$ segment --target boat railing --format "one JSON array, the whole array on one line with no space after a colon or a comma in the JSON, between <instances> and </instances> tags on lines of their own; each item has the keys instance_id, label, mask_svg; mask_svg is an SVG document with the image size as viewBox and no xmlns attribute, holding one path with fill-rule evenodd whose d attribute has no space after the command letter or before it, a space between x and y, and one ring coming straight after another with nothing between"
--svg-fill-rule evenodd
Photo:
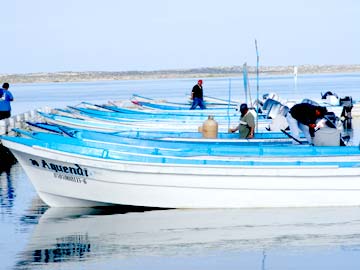
<instances>
[{"instance_id":1,"label":"boat railing","mask_svg":"<svg viewBox=\"0 0 360 270\"><path fill-rule=\"evenodd\" d=\"M43 112L49 113L53 110L51 108L46 106L47 107L39 108L41 109L32 110L12 116L11 117L6 119L0 120L0 135L4 135L9 134L12 130L14 128L23 128L27 126L26 122L31 121L39 121L42 117L37 113L38 111Z\"/></svg>"}]
</instances>

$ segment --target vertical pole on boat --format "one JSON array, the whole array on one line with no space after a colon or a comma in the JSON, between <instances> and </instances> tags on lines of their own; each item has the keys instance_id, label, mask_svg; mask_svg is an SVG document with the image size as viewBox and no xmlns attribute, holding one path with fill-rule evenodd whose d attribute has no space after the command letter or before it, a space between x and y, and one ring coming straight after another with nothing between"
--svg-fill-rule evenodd
<instances>
[{"instance_id":1,"label":"vertical pole on boat","mask_svg":"<svg viewBox=\"0 0 360 270\"><path fill-rule=\"evenodd\" d=\"M245 103L248 103L248 76L247 69L247 65L246 61L243 65L243 79L244 87L245 99Z\"/></svg>"},{"instance_id":2,"label":"vertical pole on boat","mask_svg":"<svg viewBox=\"0 0 360 270\"><path fill-rule=\"evenodd\" d=\"M259 55L258 50L257 41L255 38L255 44L257 59L256 71L257 83L257 100L259 100ZM259 115L258 115L259 110L259 106L258 101L256 106L257 110L257 115L256 128L257 133L258 131L258 119Z\"/></svg>"},{"instance_id":3,"label":"vertical pole on boat","mask_svg":"<svg viewBox=\"0 0 360 270\"><path fill-rule=\"evenodd\" d=\"M230 128L230 110L231 94L231 78L229 78L229 82L228 95L228 104L227 115L228 117L227 116L228 120L228 131Z\"/></svg>"}]
</instances>

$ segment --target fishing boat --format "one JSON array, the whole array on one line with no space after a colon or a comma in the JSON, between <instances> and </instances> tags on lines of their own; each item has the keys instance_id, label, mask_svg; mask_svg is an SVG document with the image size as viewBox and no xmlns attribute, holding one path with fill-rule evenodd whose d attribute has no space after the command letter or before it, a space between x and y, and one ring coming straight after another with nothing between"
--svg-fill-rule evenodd
<instances>
[{"instance_id":1,"label":"fishing boat","mask_svg":"<svg viewBox=\"0 0 360 270\"><path fill-rule=\"evenodd\" d=\"M184 115L180 114L178 115L174 114L154 113L143 113L145 112L138 113L134 112L130 113L119 112L113 111L107 111L96 109L86 108L80 107L68 106L71 112L78 115L94 117L95 118L100 118L120 121L126 119L137 120L160 121L185 121L190 122L203 121L208 118L208 114L203 114L199 115L195 114L191 115ZM216 119L219 121L238 121L241 116L237 113L232 114L216 114Z\"/></svg>"},{"instance_id":2,"label":"fishing boat","mask_svg":"<svg viewBox=\"0 0 360 270\"><path fill-rule=\"evenodd\" d=\"M254 138L250 139L239 139L239 135L236 133L226 133L222 132L218 133L216 138L204 138L202 133L198 132L159 131L144 130L136 131L103 132L99 132L85 129L73 128L67 126L50 124L39 122L26 122L29 126L28 128L35 132L42 132L44 131L85 140L117 143L121 142L122 143L126 142L130 144L153 145L157 146L162 145L165 147L184 147L188 146L193 147L199 144L208 144L209 148L215 145L225 145L229 147L236 145L265 144L287 144L294 143L294 140L283 132L261 132L255 133ZM300 138L300 142L305 144L307 143L304 137ZM18 129L13 129L20 134L24 132ZM142 139L137 141L132 139Z\"/></svg>"},{"instance_id":3,"label":"fishing boat","mask_svg":"<svg viewBox=\"0 0 360 270\"><path fill-rule=\"evenodd\" d=\"M173 102L162 99L156 99L137 94L133 94L130 100L134 101L145 102L162 104L177 105L185 106L189 109L192 102L191 97L187 97L187 102ZM214 107L219 106L238 106L240 103L232 100L226 100L221 98L208 96L209 95L205 95L203 96L206 106Z\"/></svg>"},{"instance_id":4,"label":"fishing boat","mask_svg":"<svg viewBox=\"0 0 360 270\"><path fill-rule=\"evenodd\" d=\"M126 118L124 120L104 117L86 116L87 115L78 116L80 115L67 116L56 113L48 113L38 112L41 117L48 123L69 126L76 128L87 129L99 131L118 131L141 130L155 130L178 131L189 131L196 132L203 123L202 121L186 121L173 119L155 121L136 119L135 120ZM234 120L233 123L224 121L219 126L219 132L228 132L230 127L238 125L239 120ZM258 130L265 131L271 121L264 120L258 122Z\"/></svg>"},{"instance_id":5,"label":"fishing boat","mask_svg":"<svg viewBox=\"0 0 360 270\"><path fill-rule=\"evenodd\" d=\"M189 110L189 106L184 105L166 104L155 103L151 102L139 101L133 101L133 103L139 106L150 109L165 110ZM212 111L223 111L229 109L229 107L232 109L236 107L237 106L229 105L229 106L225 104L221 106L220 105L216 106L208 107L202 111L207 111L211 112Z\"/></svg>"},{"instance_id":6,"label":"fishing boat","mask_svg":"<svg viewBox=\"0 0 360 270\"><path fill-rule=\"evenodd\" d=\"M156 116L158 115L161 116L175 117L180 116L188 116L201 117L201 116L205 117L209 115L216 115L216 117L233 117L239 116L239 111L234 109L224 110L214 110L210 111L206 110L160 110L141 108L143 107L136 108L132 108L117 106L113 104L104 104L102 105L96 104L97 107L111 111L130 114L148 114Z\"/></svg>"},{"instance_id":7,"label":"fishing boat","mask_svg":"<svg viewBox=\"0 0 360 270\"><path fill-rule=\"evenodd\" d=\"M217 151L215 147L206 153L197 152L197 149L164 153L144 153L138 150L119 151L108 148L91 147L80 143L76 145L53 140L3 136L1 140L4 146L10 149L24 169L42 200L49 205L55 207L76 207L124 205L166 208L232 208L255 207L299 207L322 206L347 206L360 204L360 151L358 147L339 147L335 146L317 147L306 145L292 146L244 147L241 152L221 155ZM184 151L190 151L184 156Z\"/></svg>"},{"instance_id":8,"label":"fishing boat","mask_svg":"<svg viewBox=\"0 0 360 270\"><path fill-rule=\"evenodd\" d=\"M125 123L134 122L134 124L139 124L144 123L144 125L155 124L165 124L173 126L195 126L195 129L203 124L210 116L216 118L216 122L221 126L229 129L230 125L237 125L241 116L237 114L229 115L220 114L214 115L174 115L162 114L126 113L85 108L69 106L69 110L67 110L65 115L62 110L56 109L62 115L90 120L102 120L106 122L120 123L124 122ZM262 118L257 121L257 125L263 128L268 126L272 123L272 119L266 119ZM256 118L255 112L251 111L254 115ZM287 126L287 122L286 124L285 129Z\"/></svg>"},{"instance_id":9,"label":"fishing boat","mask_svg":"<svg viewBox=\"0 0 360 270\"><path fill-rule=\"evenodd\" d=\"M267 139L269 140L260 139L252 141L250 140L223 139L213 140L189 139L191 138L183 139L180 137L176 139L160 137L153 137L147 134L141 137L137 137L138 134L134 134L126 132L113 134L82 130L83 131L67 129L62 133L35 132L19 129L14 129L17 136L32 138L46 142L53 141L64 144L69 144L77 146L81 145L87 147L110 149L118 151L145 154L154 154L164 156L171 156L176 155L176 157L199 156L209 155L226 156L239 156L239 152L257 155L261 151L263 146L271 146L291 144L291 141L283 139Z\"/></svg>"},{"instance_id":10,"label":"fishing boat","mask_svg":"<svg viewBox=\"0 0 360 270\"><path fill-rule=\"evenodd\" d=\"M54 113L45 113L39 112L44 121L48 123L63 125L72 127L77 128L94 130L99 131L117 131L140 130L152 130L156 128L157 130L180 131L195 131L198 129L198 125L182 125L178 122L179 125L176 125L176 121L169 121L164 123L160 123L145 121L128 121L130 120L122 121L113 119L109 119L103 118L99 119L92 117L66 116ZM227 128L223 127L223 131Z\"/></svg>"}]
</instances>

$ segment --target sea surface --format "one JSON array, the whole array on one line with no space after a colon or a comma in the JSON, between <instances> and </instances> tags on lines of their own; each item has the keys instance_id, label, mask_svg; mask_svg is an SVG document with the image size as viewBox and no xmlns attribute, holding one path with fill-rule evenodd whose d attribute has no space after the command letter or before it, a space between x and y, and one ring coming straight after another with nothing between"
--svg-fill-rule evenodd
<instances>
[{"instance_id":1,"label":"sea surface","mask_svg":"<svg viewBox=\"0 0 360 270\"><path fill-rule=\"evenodd\" d=\"M317 269L360 269L360 207L292 208L270 209L259 209L149 210L129 208L99 208L67 209L49 208L42 202L19 164L8 165L0 156L0 269L180 269ZM43 107L63 108L67 105L76 105L83 101L99 103L130 98L133 93L159 99L184 102L198 78L187 79L132 81L106 81L71 83L44 83L11 85L10 89L14 95L13 114L19 113ZM258 81L254 78L250 79L251 100L270 92L277 93L281 98L298 100L304 98L318 99L327 91L333 91L341 97L350 96L357 102L360 98L360 74L333 74L329 75L302 75L295 81L292 76L263 77ZM204 91L206 95L228 99L245 100L242 80L238 78L204 78Z\"/></svg>"}]
</instances>

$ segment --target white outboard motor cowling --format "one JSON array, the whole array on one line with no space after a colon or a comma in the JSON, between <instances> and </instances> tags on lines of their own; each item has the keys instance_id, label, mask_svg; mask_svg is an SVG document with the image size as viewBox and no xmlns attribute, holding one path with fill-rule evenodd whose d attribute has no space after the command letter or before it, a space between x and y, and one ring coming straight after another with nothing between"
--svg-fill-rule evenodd
<instances>
[{"instance_id":1,"label":"white outboard motor cowling","mask_svg":"<svg viewBox=\"0 0 360 270\"><path fill-rule=\"evenodd\" d=\"M315 132L315 136L313 138L313 144L316 146L340 146L341 131L336 128L331 128L326 126L321 128Z\"/></svg>"}]
</instances>

